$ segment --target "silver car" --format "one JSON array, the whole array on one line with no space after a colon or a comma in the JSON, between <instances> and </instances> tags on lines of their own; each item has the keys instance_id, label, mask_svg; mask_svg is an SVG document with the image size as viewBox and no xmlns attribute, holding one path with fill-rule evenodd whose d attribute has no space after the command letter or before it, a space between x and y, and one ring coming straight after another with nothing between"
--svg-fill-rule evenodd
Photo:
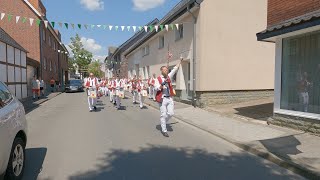
<instances>
[{"instance_id":1,"label":"silver car","mask_svg":"<svg viewBox=\"0 0 320 180\"><path fill-rule=\"evenodd\" d=\"M27 127L24 108L20 101L15 98L10 92L5 84L0 81L0 179L11 180L22 179L25 163L25 149L27 141Z\"/></svg>"}]
</instances>

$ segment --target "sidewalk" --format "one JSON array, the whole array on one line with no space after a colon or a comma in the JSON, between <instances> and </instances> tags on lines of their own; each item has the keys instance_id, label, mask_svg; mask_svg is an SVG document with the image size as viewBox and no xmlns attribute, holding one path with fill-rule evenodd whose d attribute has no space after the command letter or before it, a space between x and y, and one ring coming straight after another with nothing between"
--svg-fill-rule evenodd
<instances>
[{"instance_id":1,"label":"sidewalk","mask_svg":"<svg viewBox=\"0 0 320 180\"><path fill-rule=\"evenodd\" d=\"M306 177L312 179L320 179L320 137L311 135L303 132L275 126L262 124L228 117L214 112L210 112L181 103L175 102L175 113L174 117L186 123L196 127L221 138L239 147L244 150L252 153L293 171ZM157 103L146 98L145 103L146 104L157 109L159 108L158 103ZM131 97L131 94L127 93L127 96Z\"/></svg>"},{"instance_id":2,"label":"sidewalk","mask_svg":"<svg viewBox=\"0 0 320 180\"><path fill-rule=\"evenodd\" d=\"M21 100L21 102L24 106L26 114L30 113L33 110L37 108L43 103L61 94L63 92L53 92L55 93L51 93L45 97L41 97L43 98L33 100L32 97L29 97L25 99Z\"/></svg>"}]
</instances>

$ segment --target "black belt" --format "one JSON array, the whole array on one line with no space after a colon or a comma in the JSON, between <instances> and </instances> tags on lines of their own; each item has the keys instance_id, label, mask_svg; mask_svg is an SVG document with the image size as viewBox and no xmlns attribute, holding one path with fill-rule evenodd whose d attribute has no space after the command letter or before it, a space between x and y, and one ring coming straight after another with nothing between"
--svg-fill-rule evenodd
<instances>
[{"instance_id":1,"label":"black belt","mask_svg":"<svg viewBox=\"0 0 320 180\"><path fill-rule=\"evenodd\" d=\"M169 96L165 96L163 97L170 98L170 96Z\"/></svg>"}]
</instances>

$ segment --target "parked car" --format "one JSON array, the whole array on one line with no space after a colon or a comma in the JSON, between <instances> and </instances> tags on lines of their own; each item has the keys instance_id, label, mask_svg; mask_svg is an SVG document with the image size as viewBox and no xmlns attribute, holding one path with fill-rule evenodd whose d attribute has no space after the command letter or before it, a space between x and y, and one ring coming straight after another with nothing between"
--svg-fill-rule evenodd
<instances>
[{"instance_id":1,"label":"parked car","mask_svg":"<svg viewBox=\"0 0 320 180\"><path fill-rule=\"evenodd\" d=\"M74 80L69 80L66 85L65 91L68 92L82 92L84 91L83 87L83 83L82 80L76 79L72 79Z\"/></svg>"},{"instance_id":2,"label":"parked car","mask_svg":"<svg viewBox=\"0 0 320 180\"><path fill-rule=\"evenodd\" d=\"M27 141L27 125L24 108L21 102L12 95L5 84L0 81L0 179L11 180L11 179L18 180L22 178L24 172L25 166L25 149Z\"/></svg>"}]
</instances>

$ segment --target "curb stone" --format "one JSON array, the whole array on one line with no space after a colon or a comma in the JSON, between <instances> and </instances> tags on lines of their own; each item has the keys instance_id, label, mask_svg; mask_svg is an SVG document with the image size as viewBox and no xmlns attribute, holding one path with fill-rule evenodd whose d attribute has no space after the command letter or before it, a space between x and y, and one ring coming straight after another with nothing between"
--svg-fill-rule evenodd
<instances>
[{"instance_id":1,"label":"curb stone","mask_svg":"<svg viewBox=\"0 0 320 180\"><path fill-rule=\"evenodd\" d=\"M296 163L289 159L275 153L274 154L270 152L266 151L260 150L257 148L252 147L252 145L238 142L221 134L212 131L206 128L201 127L196 124L176 115L173 116L173 117L187 124L197 128L206 132L222 139L234 145L243 150L253 154L267 160L276 164L279 166L289 170L306 178L314 180L319 180L320 178L320 173L315 171L310 170ZM150 103L144 103L144 104L154 108L157 109L159 108ZM133 97L129 95L125 95L127 96L132 98ZM284 159L282 159L278 158L280 157Z\"/></svg>"}]
</instances>

